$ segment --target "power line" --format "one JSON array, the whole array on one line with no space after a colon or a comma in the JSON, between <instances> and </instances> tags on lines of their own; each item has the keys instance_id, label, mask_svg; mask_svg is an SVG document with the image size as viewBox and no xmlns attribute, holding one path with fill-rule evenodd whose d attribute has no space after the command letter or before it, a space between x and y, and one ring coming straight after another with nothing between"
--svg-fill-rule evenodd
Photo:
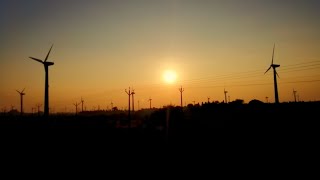
<instances>
[{"instance_id":1,"label":"power line","mask_svg":"<svg viewBox=\"0 0 320 180\"><path fill-rule=\"evenodd\" d=\"M269 85L271 83L263 83L265 78L259 81L259 77L263 77L263 73L264 69L260 69L262 70L257 70L240 72L225 74L220 74L212 75L205 77L181 80L188 88L198 88L219 87L223 87L222 83L228 82L228 87L249 86L265 85ZM292 77L284 76L284 75L299 71L316 70L320 68L320 61L311 61L307 62L300 63L287 65L282 67L279 71L282 80L291 78ZM151 83L147 84L138 85L138 87L142 89L141 92L146 91L145 89L151 90L155 88L153 91L159 91L168 87L164 86L163 87L163 83ZM101 95L108 93L109 95L110 93L117 94L122 88L114 88L109 90L95 93L91 93L87 94L90 100L96 100L100 99ZM280 85L281 84L290 83L308 83L317 82L317 80L304 80L302 81L293 81L287 82L281 81ZM308 76L296 76L292 79L307 77ZM217 85L207 86L202 84L212 84L214 83ZM60 104L65 104L64 102L60 101ZM244 82L245 79L248 79L248 82ZM59 102L55 102L55 104L59 104ZM256 78L258 80L252 80ZM240 81L233 81L238 80Z\"/></svg>"}]
</instances>

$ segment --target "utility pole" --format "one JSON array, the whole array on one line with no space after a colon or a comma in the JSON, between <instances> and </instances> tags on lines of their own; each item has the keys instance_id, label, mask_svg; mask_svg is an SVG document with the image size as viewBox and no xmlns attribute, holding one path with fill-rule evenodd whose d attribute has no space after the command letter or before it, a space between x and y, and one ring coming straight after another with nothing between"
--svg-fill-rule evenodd
<instances>
[{"instance_id":1,"label":"utility pole","mask_svg":"<svg viewBox=\"0 0 320 180\"><path fill-rule=\"evenodd\" d=\"M130 99L131 91L129 86L129 90L128 92L125 88L125 91L127 94L129 98L128 99L128 116L129 124L129 128L131 128L131 121L130 117L131 119L130 114Z\"/></svg>"},{"instance_id":2,"label":"utility pole","mask_svg":"<svg viewBox=\"0 0 320 180\"><path fill-rule=\"evenodd\" d=\"M266 102L268 103L268 96L264 97L266 98Z\"/></svg>"},{"instance_id":3,"label":"utility pole","mask_svg":"<svg viewBox=\"0 0 320 180\"><path fill-rule=\"evenodd\" d=\"M151 103L152 99L150 98L149 97L150 105L150 110L152 106L151 107Z\"/></svg>"},{"instance_id":4,"label":"utility pole","mask_svg":"<svg viewBox=\"0 0 320 180\"><path fill-rule=\"evenodd\" d=\"M184 88L182 88L182 85L180 89L179 87L180 95L181 103L181 107L183 107L182 94L184 90Z\"/></svg>"},{"instance_id":5,"label":"utility pole","mask_svg":"<svg viewBox=\"0 0 320 180\"><path fill-rule=\"evenodd\" d=\"M131 93L132 97L132 112L134 112L134 93L135 95L134 88Z\"/></svg>"},{"instance_id":6,"label":"utility pole","mask_svg":"<svg viewBox=\"0 0 320 180\"><path fill-rule=\"evenodd\" d=\"M225 103L228 103L226 94L229 92L224 89L225 101Z\"/></svg>"},{"instance_id":7,"label":"utility pole","mask_svg":"<svg viewBox=\"0 0 320 180\"><path fill-rule=\"evenodd\" d=\"M208 101L209 104L210 102L210 97L207 97Z\"/></svg>"},{"instance_id":8,"label":"utility pole","mask_svg":"<svg viewBox=\"0 0 320 180\"><path fill-rule=\"evenodd\" d=\"M230 96L228 96L228 102L230 102Z\"/></svg>"},{"instance_id":9,"label":"utility pole","mask_svg":"<svg viewBox=\"0 0 320 180\"><path fill-rule=\"evenodd\" d=\"M74 103L74 104L76 108L76 114L77 116L78 109L78 105L80 105L80 103L76 103L78 102Z\"/></svg>"},{"instance_id":10,"label":"utility pole","mask_svg":"<svg viewBox=\"0 0 320 180\"><path fill-rule=\"evenodd\" d=\"M298 92L293 89L293 91L294 101L297 102L296 97L296 93Z\"/></svg>"},{"instance_id":11,"label":"utility pole","mask_svg":"<svg viewBox=\"0 0 320 180\"><path fill-rule=\"evenodd\" d=\"M84 101L81 96L81 100L82 110L83 113L83 107Z\"/></svg>"}]
</instances>

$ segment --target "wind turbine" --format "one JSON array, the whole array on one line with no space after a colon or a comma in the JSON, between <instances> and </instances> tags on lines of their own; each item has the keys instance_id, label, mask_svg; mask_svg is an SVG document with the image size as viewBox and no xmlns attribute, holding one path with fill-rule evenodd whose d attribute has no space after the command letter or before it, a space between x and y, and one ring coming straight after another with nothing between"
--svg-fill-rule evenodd
<instances>
[{"instance_id":1,"label":"wind turbine","mask_svg":"<svg viewBox=\"0 0 320 180\"><path fill-rule=\"evenodd\" d=\"M224 89L225 102L225 103L229 103L227 101L227 96L225 95L229 92Z\"/></svg>"},{"instance_id":2,"label":"wind turbine","mask_svg":"<svg viewBox=\"0 0 320 180\"><path fill-rule=\"evenodd\" d=\"M20 95L21 111L20 109L21 116L23 113L23 96L26 94L24 92L25 88L21 91L16 90Z\"/></svg>"},{"instance_id":3,"label":"wind turbine","mask_svg":"<svg viewBox=\"0 0 320 180\"><path fill-rule=\"evenodd\" d=\"M281 66L277 64L275 64L273 63L274 57L274 53L275 45L274 43L272 58L271 64L269 68L268 68L264 74L266 74L271 68L271 67L273 68L274 84L275 99L275 103L277 103L278 105L279 101L278 93L277 82L277 76L279 77L278 73L276 72L276 68Z\"/></svg>"},{"instance_id":4,"label":"wind turbine","mask_svg":"<svg viewBox=\"0 0 320 180\"><path fill-rule=\"evenodd\" d=\"M45 69L45 92L44 109L44 116L48 116L49 114L49 85L48 80L49 82L48 71L48 67L52 65L54 65L54 63L53 62L49 62L47 61L50 53L53 46L53 43L44 61L33 57L28 57L34 60L43 64Z\"/></svg>"}]
</instances>

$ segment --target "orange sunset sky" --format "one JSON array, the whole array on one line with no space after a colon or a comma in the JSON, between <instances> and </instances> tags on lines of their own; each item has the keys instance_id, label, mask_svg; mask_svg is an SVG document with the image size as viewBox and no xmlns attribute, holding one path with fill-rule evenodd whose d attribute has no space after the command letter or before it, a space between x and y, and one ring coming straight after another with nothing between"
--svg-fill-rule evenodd
<instances>
[{"instance_id":1,"label":"orange sunset sky","mask_svg":"<svg viewBox=\"0 0 320 180\"><path fill-rule=\"evenodd\" d=\"M110 0L100 1L70 0L66 1L32 0L0 0L0 7L0 88L0 108L9 111L12 105L20 111L20 96L16 91L25 88L24 111L29 113L36 104L44 104L44 65L30 59L29 56L44 59L53 43L54 45L48 60L56 63L49 67L49 97L51 110L55 112L75 111L73 103L79 102L82 96L87 111L96 108L106 109L111 107L111 103L121 109L128 109L128 96L124 91L130 87L135 88L135 108L146 108L150 107L148 99L152 98L152 106L157 108L169 104L180 105L180 85L184 88L183 96L184 104L206 102L208 97L213 101L224 101L224 87L232 100L242 99L247 103L254 98L265 102L267 95L269 102L274 102L273 75L272 70L264 74L271 63L273 45L275 44L274 63L279 64L278 73L278 88L280 102L293 101L293 89L297 91L300 100L309 101L320 100L320 1L314 0L142 0ZM164 74L167 70L171 72L165 81Z\"/></svg>"}]
</instances>

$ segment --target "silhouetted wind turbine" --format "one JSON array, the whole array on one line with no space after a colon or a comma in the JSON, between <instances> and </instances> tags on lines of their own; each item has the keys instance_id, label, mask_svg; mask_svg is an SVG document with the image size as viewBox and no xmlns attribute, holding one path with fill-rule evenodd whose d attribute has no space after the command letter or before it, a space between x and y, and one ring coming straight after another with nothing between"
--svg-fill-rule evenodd
<instances>
[{"instance_id":1,"label":"silhouetted wind turbine","mask_svg":"<svg viewBox=\"0 0 320 180\"><path fill-rule=\"evenodd\" d=\"M127 94L129 98L128 101L129 99L128 106L128 116L129 124L129 128L131 128L131 122L130 109L130 101L131 91L129 86L129 93L125 88L125 91Z\"/></svg>"},{"instance_id":2,"label":"silhouetted wind turbine","mask_svg":"<svg viewBox=\"0 0 320 180\"><path fill-rule=\"evenodd\" d=\"M134 93L135 95L134 88L131 93L132 97L132 112L134 112Z\"/></svg>"},{"instance_id":3,"label":"silhouetted wind turbine","mask_svg":"<svg viewBox=\"0 0 320 180\"><path fill-rule=\"evenodd\" d=\"M81 96L81 100L82 110L83 113L83 107L84 101Z\"/></svg>"},{"instance_id":4,"label":"silhouetted wind turbine","mask_svg":"<svg viewBox=\"0 0 320 180\"><path fill-rule=\"evenodd\" d=\"M227 96L225 95L229 92L224 89L225 102L225 103L229 103L227 101Z\"/></svg>"},{"instance_id":5,"label":"silhouetted wind turbine","mask_svg":"<svg viewBox=\"0 0 320 180\"><path fill-rule=\"evenodd\" d=\"M78 112L78 105L82 104L81 103L77 103L77 102L73 104L76 108L76 116Z\"/></svg>"},{"instance_id":6,"label":"silhouetted wind turbine","mask_svg":"<svg viewBox=\"0 0 320 180\"><path fill-rule=\"evenodd\" d=\"M21 92L17 90L16 90L20 95L21 111L20 109L21 116L23 113L23 96L26 94L24 93L25 87Z\"/></svg>"},{"instance_id":7,"label":"silhouetted wind turbine","mask_svg":"<svg viewBox=\"0 0 320 180\"><path fill-rule=\"evenodd\" d=\"M272 61L270 66L266 71L264 74L266 74L271 68L272 66L273 70L274 80L274 85L275 99L275 103L279 103L278 91L277 84L277 75L279 78L279 76L276 71L276 68L281 66L277 64L274 64L273 62L274 58L274 54L275 44L274 44L272 57Z\"/></svg>"},{"instance_id":8,"label":"silhouetted wind turbine","mask_svg":"<svg viewBox=\"0 0 320 180\"><path fill-rule=\"evenodd\" d=\"M148 101L150 101L150 110L152 106L151 105L152 99L150 97Z\"/></svg>"},{"instance_id":9,"label":"silhouetted wind turbine","mask_svg":"<svg viewBox=\"0 0 320 180\"><path fill-rule=\"evenodd\" d=\"M296 92L293 88L293 92L294 100L296 103L297 101L296 95L297 91Z\"/></svg>"},{"instance_id":10,"label":"silhouetted wind turbine","mask_svg":"<svg viewBox=\"0 0 320 180\"><path fill-rule=\"evenodd\" d=\"M54 65L54 63L53 62L49 62L47 61L50 53L53 46L53 43L44 61L33 57L28 57L34 60L43 64L45 69L45 92L44 109L44 116L48 116L49 114L49 87L48 80L49 82L48 71L48 67L52 65Z\"/></svg>"},{"instance_id":11,"label":"silhouetted wind turbine","mask_svg":"<svg viewBox=\"0 0 320 180\"><path fill-rule=\"evenodd\" d=\"M183 107L182 94L184 92L184 88L182 88L182 85L180 89L179 87L180 97L181 103L181 107Z\"/></svg>"}]
</instances>

